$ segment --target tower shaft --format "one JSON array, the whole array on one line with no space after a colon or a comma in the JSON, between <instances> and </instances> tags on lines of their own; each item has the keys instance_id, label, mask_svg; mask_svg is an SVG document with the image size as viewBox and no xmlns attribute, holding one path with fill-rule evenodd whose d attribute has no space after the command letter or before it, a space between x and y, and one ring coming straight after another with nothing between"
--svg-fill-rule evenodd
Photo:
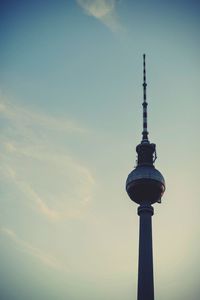
<instances>
[{"instance_id":1,"label":"tower shaft","mask_svg":"<svg viewBox=\"0 0 200 300\"><path fill-rule=\"evenodd\" d=\"M153 269L153 258L152 235L152 223L151 218L153 214L153 207L149 204L144 205L140 205L138 209L138 214L140 218L139 241L139 253L138 276L138 300L154 300L154 292Z\"/></svg>"}]
</instances>

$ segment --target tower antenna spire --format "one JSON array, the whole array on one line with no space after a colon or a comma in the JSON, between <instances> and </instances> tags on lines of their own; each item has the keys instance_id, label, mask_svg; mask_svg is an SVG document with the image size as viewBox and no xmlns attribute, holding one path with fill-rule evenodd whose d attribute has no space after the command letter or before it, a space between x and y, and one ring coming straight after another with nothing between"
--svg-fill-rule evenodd
<instances>
[{"instance_id":1,"label":"tower antenna spire","mask_svg":"<svg viewBox=\"0 0 200 300\"><path fill-rule=\"evenodd\" d=\"M142 102L143 108L143 126L142 139L142 143L149 143L148 137L147 122L147 105L148 107L146 92L147 85L146 80L146 64L145 60L146 56L147 55L143 54L143 104Z\"/></svg>"}]
</instances>

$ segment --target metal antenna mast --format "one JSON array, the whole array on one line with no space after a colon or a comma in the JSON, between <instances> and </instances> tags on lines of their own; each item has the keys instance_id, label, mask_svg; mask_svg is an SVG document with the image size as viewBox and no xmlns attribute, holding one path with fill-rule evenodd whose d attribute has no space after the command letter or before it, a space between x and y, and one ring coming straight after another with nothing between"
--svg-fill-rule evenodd
<instances>
[{"instance_id":1,"label":"metal antenna mast","mask_svg":"<svg viewBox=\"0 0 200 300\"><path fill-rule=\"evenodd\" d=\"M143 104L142 102L143 108L143 126L142 139L142 143L149 143L148 138L147 121L147 108L148 104L146 100L146 90L147 86L146 79L146 69L145 54L143 54Z\"/></svg>"}]
</instances>

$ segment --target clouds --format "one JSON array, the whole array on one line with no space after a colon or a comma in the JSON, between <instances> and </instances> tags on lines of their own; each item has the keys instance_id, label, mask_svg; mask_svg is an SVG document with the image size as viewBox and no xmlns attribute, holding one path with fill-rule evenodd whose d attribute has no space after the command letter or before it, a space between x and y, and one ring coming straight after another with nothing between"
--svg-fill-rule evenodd
<instances>
[{"instance_id":1,"label":"clouds","mask_svg":"<svg viewBox=\"0 0 200 300\"><path fill-rule=\"evenodd\" d=\"M2 227L0 229L0 233L4 235L10 239L10 240L16 244L19 250L25 252L34 257L38 259L44 264L52 268L59 269L63 268L62 267L61 263L54 257L49 254L44 252L38 248L23 240L19 238L17 234L12 230L10 228Z\"/></svg>"},{"instance_id":2,"label":"clouds","mask_svg":"<svg viewBox=\"0 0 200 300\"><path fill-rule=\"evenodd\" d=\"M78 140L80 135L84 134L88 131L72 121L60 120L57 118L47 115L31 111L30 109L9 102L4 99L0 104L0 112L3 125L0 146L1 166L0 175L7 182L6 186L12 195L17 195L24 205L28 205L35 211L52 221L70 218L80 218L91 201L93 189L95 182L90 169L81 162L70 153L66 139L67 134L69 140L73 138Z\"/></svg>"},{"instance_id":3,"label":"clouds","mask_svg":"<svg viewBox=\"0 0 200 300\"><path fill-rule=\"evenodd\" d=\"M78 3L88 14L93 16L97 18L101 18L112 12L114 10L116 2L115 0L94 0L77 0Z\"/></svg>"},{"instance_id":4,"label":"clouds","mask_svg":"<svg viewBox=\"0 0 200 300\"><path fill-rule=\"evenodd\" d=\"M122 27L118 19L118 17L116 11L117 0L76 0L77 2L88 15L94 17L108 27L111 31L115 32L121 29Z\"/></svg>"},{"instance_id":5,"label":"clouds","mask_svg":"<svg viewBox=\"0 0 200 300\"><path fill-rule=\"evenodd\" d=\"M9 121L14 125L18 127L22 126L23 125L24 130L33 123L35 127L38 123L38 125L43 127L43 129L53 130L55 131L56 130L65 133L84 133L86 130L75 122L74 122L70 120L66 120L55 118L54 117L45 115L38 112L30 111L32 110L15 104L12 102L8 101L5 97L1 96L0 101L0 113L3 118Z\"/></svg>"}]
</instances>

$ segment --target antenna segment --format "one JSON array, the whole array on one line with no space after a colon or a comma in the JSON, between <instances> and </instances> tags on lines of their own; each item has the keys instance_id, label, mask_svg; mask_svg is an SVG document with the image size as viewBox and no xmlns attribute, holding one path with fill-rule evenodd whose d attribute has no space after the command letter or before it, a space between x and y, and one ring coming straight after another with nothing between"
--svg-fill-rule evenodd
<instances>
[{"instance_id":1,"label":"antenna segment","mask_svg":"<svg viewBox=\"0 0 200 300\"><path fill-rule=\"evenodd\" d=\"M147 85L146 80L146 69L145 54L143 54L143 104L142 102L143 108L143 126L142 139L142 143L149 143L148 138L147 121L147 106L148 104L146 100L146 89Z\"/></svg>"}]
</instances>

